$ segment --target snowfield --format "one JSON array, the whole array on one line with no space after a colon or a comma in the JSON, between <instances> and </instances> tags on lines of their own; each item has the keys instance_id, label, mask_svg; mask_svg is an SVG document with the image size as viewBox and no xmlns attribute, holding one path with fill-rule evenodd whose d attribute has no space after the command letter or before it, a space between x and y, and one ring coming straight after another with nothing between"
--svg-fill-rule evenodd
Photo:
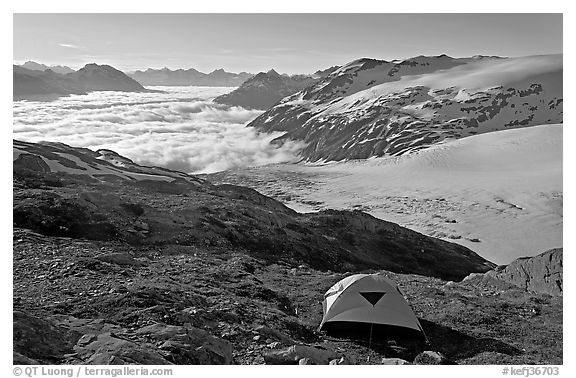
<instances>
[{"instance_id":1,"label":"snowfield","mask_svg":"<svg viewBox=\"0 0 576 378\"><path fill-rule=\"evenodd\" d=\"M546 249L562 246L563 203L562 160L562 124L555 124L493 132L450 141L400 157L375 158L320 165L304 164L282 164L216 174L210 177L220 182L232 182L254 187L264 193L282 200L297 211L312 211L324 208L360 209L380 218L394 222L423 233L467 246L485 258L499 264L506 264L518 257L535 255Z\"/></svg>"}]
</instances>

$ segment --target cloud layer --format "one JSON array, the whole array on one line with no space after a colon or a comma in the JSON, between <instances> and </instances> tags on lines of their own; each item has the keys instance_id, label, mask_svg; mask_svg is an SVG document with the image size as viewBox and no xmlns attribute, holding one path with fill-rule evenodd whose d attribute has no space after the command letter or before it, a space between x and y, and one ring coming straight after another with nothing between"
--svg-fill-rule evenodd
<instances>
[{"instance_id":1,"label":"cloud layer","mask_svg":"<svg viewBox=\"0 0 576 378\"><path fill-rule=\"evenodd\" d=\"M160 87L165 93L94 92L87 95L75 95L48 102L24 101L14 102L14 138L30 142L47 141L61 142L73 146L94 149L106 148L116 151L140 164L161 166L190 173L209 173L239 167L253 166L294 160L301 147L299 143L288 142L279 148L270 144L270 140L282 134L261 134L244 125L263 112L217 104L210 101L216 96L229 92L230 88L178 87Z\"/></svg>"}]
</instances>

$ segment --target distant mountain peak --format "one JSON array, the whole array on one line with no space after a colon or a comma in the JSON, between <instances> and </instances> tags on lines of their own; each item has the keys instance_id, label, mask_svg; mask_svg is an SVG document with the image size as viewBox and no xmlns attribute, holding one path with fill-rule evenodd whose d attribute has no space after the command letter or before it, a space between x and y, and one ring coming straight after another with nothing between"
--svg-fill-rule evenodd
<instances>
[{"instance_id":1,"label":"distant mountain peak","mask_svg":"<svg viewBox=\"0 0 576 378\"><path fill-rule=\"evenodd\" d=\"M283 98L297 92L318 81L318 76L310 75L296 75L290 76L286 74L281 75L273 69L266 72L261 72L246 81L237 89L227 94L217 97L214 102L235 106L240 106L251 109L267 109Z\"/></svg>"},{"instance_id":2,"label":"distant mountain peak","mask_svg":"<svg viewBox=\"0 0 576 378\"><path fill-rule=\"evenodd\" d=\"M138 70L128 75L143 85L148 85L152 86L156 85L179 86L202 86L235 87L240 85L245 81L254 75L243 72L238 74L227 72L222 68L217 69L209 73L204 73L192 68L182 69L184 68L172 69L166 67L159 69L149 68L145 70Z\"/></svg>"},{"instance_id":3,"label":"distant mountain peak","mask_svg":"<svg viewBox=\"0 0 576 378\"><path fill-rule=\"evenodd\" d=\"M142 92L147 90L139 83L121 71L109 65L105 64L88 63L81 69L66 76L75 80L88 91L119 91Z\"/></svg>"},{"instance_id":4,"label":"distant mountain peak","mask_svg":"<svg viewBox=\"0 0 576 378\"><path fill-rule=\"evenodd\" d=\"M499 56L493 55L482 55L478 54L471 57L471 58L475 60L486 59L505 59L506 57Z\"/></svg>"},{"instance_id":5,"label":"distant mountain peak","mask_svg":"<svg viewBox=\"0 0 576 378\"><path fill-rule=\"evenodd\" d=\"M19 66L30 70L39 71L45 71L50 69L52 71L59 74L67 74L75 71L69 67L60 65L54 65L50 66L29 60L23 64Z\"/></svg>"},{"instance_id":6,"label":"distant mountain peak","mask_svg":"<svg viewBox=\"0 0 576 378\"><path fill-rule=\"evenodd\" d=\"M117 71L121 72L121 71L107 64L88 63L81 69L100 69Z\"/></svg>"}]
</instances>

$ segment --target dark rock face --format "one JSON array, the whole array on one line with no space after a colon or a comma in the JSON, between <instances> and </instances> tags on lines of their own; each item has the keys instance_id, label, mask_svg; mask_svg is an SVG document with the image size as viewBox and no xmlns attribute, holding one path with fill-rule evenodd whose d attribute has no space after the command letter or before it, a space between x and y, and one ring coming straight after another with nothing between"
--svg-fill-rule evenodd
<instances>
[{"instance_id":1,"label":"dark rock face","mask_svg":"<svg viewBox=\"0 0 576 378\"><path fill-rule=\"evenodd\" d=\"M559 296L563 295L563 248L558 248L547 251L537 256L517 259L508 265L504 266L500 266L483 274L474 274L466 280L479 281L484 284L498 285L493 280L504 282L521 288L527 291Z\"/></svg>"}]
</instances>

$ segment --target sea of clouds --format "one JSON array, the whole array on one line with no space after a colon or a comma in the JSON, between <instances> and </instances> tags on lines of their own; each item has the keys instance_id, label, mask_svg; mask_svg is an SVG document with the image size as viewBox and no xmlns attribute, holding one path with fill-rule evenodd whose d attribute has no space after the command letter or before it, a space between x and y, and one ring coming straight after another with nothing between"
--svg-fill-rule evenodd
<instances>
[{"instance_id":1,"label":"sea of clouds","mask_svg":"<svg viewBox=\"0 0 576 378\"><path fill-rule=\"evenodd\" d=\"M233 168L294 161L302 145L296 142L288 142L279 147L269 143L281 133L265 134L244 126L263 112L213 103L212 99L234 88L183 87L152 87L165 93L94 92L84 95L74 95L50 101L15 101L13 107L13 131L15 139L33 142L44 141L61 142L72 146L89 148L94 150L104 148L112 150L143 165L155 165L190 173L210 173Z\"/></svg>"}]
</instances>

